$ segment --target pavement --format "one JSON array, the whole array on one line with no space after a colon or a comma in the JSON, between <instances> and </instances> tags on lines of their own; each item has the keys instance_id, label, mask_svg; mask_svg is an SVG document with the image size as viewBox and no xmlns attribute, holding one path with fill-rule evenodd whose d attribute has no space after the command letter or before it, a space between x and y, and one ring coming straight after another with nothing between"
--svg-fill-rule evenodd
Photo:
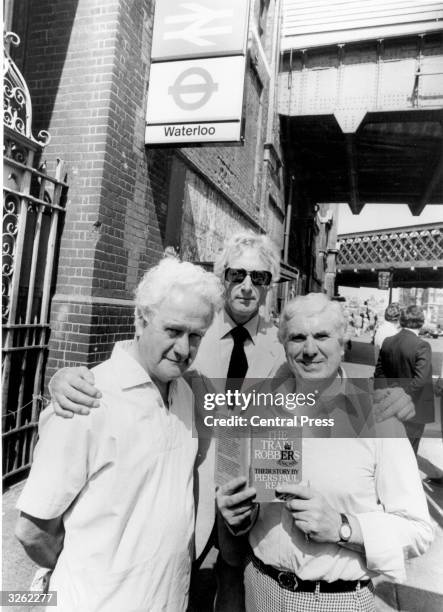
<instances>
[{"instance_id":1,"label":"pavement","mask_svg":"<svg viewBox=\"0 0 443 612\"><path fill-rule=\"evenodd\" d=\"M437 486L427 479L443 475L443 446L441 436L440 412L436 404L436 421L427 426L419 448L418 463L423 481L423 485L435 530L435 539L431 547L425 555L407 562L407 580L402 585L391 583L382 577L376 580L376 604L377 612L399 611L404 612L443 612L443 486ZM3 493L2 514L3 519L2 558L3 565L2 578L2 590L24 590L28 588L36 567L27 557L20 545L15 539L13 533L17 515L15 505L24 483L15 484ZM348 362L345 367L351 377L370 377L373 372L373 348L369 343L369 337L361 337L353 340L353 348L346 356ZM217 553L213 548L200 569L197 580L199 586L196 599L193 603L192 612L210 612L215 583L213 568ZM434 372L440 371L443 350L443 339L433 340ZM41 612L42 607L30 607L16 606L6 608L14 612Z\"/></svg>"}]
</instances>

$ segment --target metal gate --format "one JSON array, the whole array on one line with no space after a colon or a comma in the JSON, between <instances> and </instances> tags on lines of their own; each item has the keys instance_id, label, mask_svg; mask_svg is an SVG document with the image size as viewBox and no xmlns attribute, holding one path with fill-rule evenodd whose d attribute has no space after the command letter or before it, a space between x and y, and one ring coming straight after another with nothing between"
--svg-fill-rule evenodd
<instances>
[{"instance_id":1,"label":"metal gate","mask_svg":"<svg viewBox=\"0 0 443 612\"><path fill-rule=\"evenodd\" d=\"M39 165L39 158L50 137L44 131L39 134L39 140L34 139L31 132L31 103L26 83L7 51L7 44L19 44L18 36L8 32L5 41L4 103L4 167L2 294L2 400L3 478L11 478L30 467L36 436L38 415L42 405L42 389L49 334L50 303L55 285L56 260L62 220L66 204L67 185L62 162L58 160L53 177L49 174L45 164Z\"/></svg>"}]
</instances>

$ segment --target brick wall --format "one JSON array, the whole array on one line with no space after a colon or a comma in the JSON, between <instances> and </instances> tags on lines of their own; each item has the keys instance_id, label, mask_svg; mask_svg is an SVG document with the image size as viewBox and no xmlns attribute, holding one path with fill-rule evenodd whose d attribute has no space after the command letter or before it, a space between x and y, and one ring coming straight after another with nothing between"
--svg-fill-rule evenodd
<instances>
[{"instance_id":1,"label":"brick wall","mask_svg":"<svg viewBox=\"0 0 443 612\"><path fill-rule=\"evenodd\" d=\"M115 304L81 301L72 301L68 302L60 300L56 296L52 306L51 345L50 375L59 367L80 365L79 354L88 354L87 365L95 365L106 359L109 355L115 342L132 337L133 333L133 307L126 304L113 303Z\"/></svg>"},{"instance_id":2,"label":"brick wall","mask_svg":"<svg viewBox=\"0 0 443 612\"><path fill-rule=\"evenodd\" d=\"M132 296L134 288L146 268L158 261L167 245L168 204L171 199L171 173L174 159L178 156L187 167L186 175L206 196L196 200L202 208L211 203L217 215L223 210L234 219L230 232L243 226L266 228L266 212L263 208L268 188L262 179L263 153L266 131L269 82L261 62L248 62L245 102L246 114L245 145L238 146L173 149L147 149L144 144L144 126L152 31L153 2L145 0L31 0L25 4L18 2L15 27L24 42L16 54L32 95L34 113L34 133L43 128L51 133L51 142L43 154L49 161L59 156L66 161L69 187L67 211L61 243L56 288L51 311L51 334L47 376L62 365L93 364L107 357L114 341L132 336ZM191 244L197 241L198 235L191 232L187 236ZM281 189L276 188L275 199L281 200Z\"/></svg>"},{"instance_id":3,"label":"brick wall","mask_svg":"<svg viewBox=\"0 0 443 612\"><path fill-rule=\"evenodd\" d=\"M248 214L248 220L264 231L268 229L268 214L269 206L268 193L272 193L273 200L284 209L283 187L280 173L271 172L265 163L264 144L269 141L278 148L279 130L278 115L270 109L270 87L273 87L272 70L277 68L273 63L276 52L272 45L274 22L278 20L274 2L266 3L256 2L251 4L252 8L250 22L249 49L245 82L244 113L245 119L244 144L226 147L184 148L182 152L186 159L199 171L216 185L234 205ZM274 120L268 126L268 116L270 112Z\"/></svg>"},{"instance_id":4,"label":"brick wall","mask_svg":"<svg viewBox=\"0 0 443 612\"><path fill-rule=\"evenodd\" d=\"M143 271L158 260L162 254L168 195L168 175L171 151L146 152L144 145L144 119L152 27L152 3L147 0L126 1L122 0L31 0L24 15L23 3L19 3L15 27L24 42L17 55L32 96L34 112L34 134L40 129L48 129L52 141L43 154L48 160L61 156L67 163L69 189L67 211L61 243L56 292L52 304L50 352L47 373L64 364L95 363L106 357L114 341L132 335L132 292Z\"/></svg>"},{"instance_id":5,"label":"brick wall","mask_svg":"<svg viewBox=\"0 0 443 612\"><path fill-rule=\"evenodd\" d=\"M237 145L226 147L185 148L182 153L201 173L211 179L224 194L230 200L259 223L260 199L256 174L257 155L262 162L264 139L263 130L266 117L257 122L260 112L260 97L262 88L254 71L250 67L246 73L245 86L246 91L245 100L245 141L243 145ZM257 146L257 139L262 146Z\"/></svg>"}]
</instances>

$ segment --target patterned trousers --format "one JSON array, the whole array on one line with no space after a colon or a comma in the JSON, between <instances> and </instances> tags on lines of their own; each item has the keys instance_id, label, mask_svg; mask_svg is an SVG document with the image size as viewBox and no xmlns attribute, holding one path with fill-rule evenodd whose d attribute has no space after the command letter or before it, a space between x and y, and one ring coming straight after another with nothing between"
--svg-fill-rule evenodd
<instances>
[{"instance_id":1,"label":"patterned trousers","mask_svg":"<svg viewBox=\"0 0 443 612\"><path fill-rule=\"evenodd\" d=\"M328 593L295 592L282 588L273 578L263 573L249 560L246 566L244 578L245 584L245 596L246 612L375 612L375 606L372 582L368 587L359 588L351 592Z\"/></svg>"}]
</instances>

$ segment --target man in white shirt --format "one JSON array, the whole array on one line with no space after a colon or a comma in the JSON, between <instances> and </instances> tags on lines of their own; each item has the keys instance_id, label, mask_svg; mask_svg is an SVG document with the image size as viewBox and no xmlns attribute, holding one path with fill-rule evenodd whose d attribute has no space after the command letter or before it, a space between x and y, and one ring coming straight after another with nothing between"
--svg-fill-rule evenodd
<instances>
[{"instance_id":1,"label":"man in white shirt","mask_svg":"<svg viewBox=\"0 0 443 612\"><path fill-rule=\"evenodd\" d=\"M192 264L166 259L147 273L136 290L135 340L115 344L111 358L93 370L96 384L102 395L101 406L86 416L76 416L70 421L56 417L51 406L42 413L39 428L40 437L30 475L17 505L21 512L15 533L35 563L53 569L49 589L57 591L57 610L65 612L179 612L187 609L194 541L193 475L198 443L192 432L194 395L182 376L194 359L201 340L221 304L222 286L215 276Z\"/></svg>"},{"instance_id":2,"label":"man in white shirt","mask_svg":"<svg viewBox=\"0 0 443 612\"><path fill-rule=\"evenodd\" d=\"M375 363L377 363L381 347L385 338L390 337L398 333L400 329L400 319L401 309L399 303L393 302L386 308L384 316L385 321L378 327L374 336L374 343Z\"/></svg>"},{"instance_id":3,"label":"man in white shirt","mask_svg":"<svg viewBox=\"0 0 443 612\"><path fill-rule=\"evenodd\" d=\"M277 281L279 276L279 255L271 240L266 236L243 230L228 238L214 265L214 272L223 282L225 289L224 307L216 316L200 346L198 356L185 376L189 382L196 376L205 380L208 385L219 385L219 392L224 392L228 385L241 385L244 378L269 378L284 361L284 352L278 340L276 327L259 312L264 305L271 283ZM202 559L215 542L215 446L214 441L201 440L196 466L198 471L196 534L196 556ZM56 375L51 383L52 400L63 408L84 414L92 404L98 390L91 385L94 380L93 373L83 368L63 370ZM227 564L219 557L217 565L217 576L219 585L216 606L217 611L235 612L243 610L243 587L241 577L242 571ZM57 414L68 415L56 406Z\"/></svg>"},{"instance_id":4,"label":"man in white shirt","mask_svg":"<svg viewBox=\"0 0 443 612\"><path fill-rule=\"evenodd\" d=\"M262 504L257 517L253 503L255 489L244 487L246 479L239 478L220 488L217 494L218 506L225 521L235 533L249 531L251 554L245 570L246 610L252 612L304 610L308 611L354 610L374 612L372 577L380 573L397 580L405 579L404 557L423 554L432 540L433 532L415 458L401 425L396 419L383 425L393 437L377 437L377 425L373 437L344 436L341 429L339 438L302 436L302 468L304 483L279 485L278 493L289 497L288 501ZM333 388L338 393L326 416L338 417L357 413L359 392L347 382L340 366L345 324L340 307L322 294L308 294L287 304L281 316L280 338L285 348L289 368L294 378L287 383L287 390L299 392L313 383L321 389L320 399Z\"/></svg>"}]
</instances>

